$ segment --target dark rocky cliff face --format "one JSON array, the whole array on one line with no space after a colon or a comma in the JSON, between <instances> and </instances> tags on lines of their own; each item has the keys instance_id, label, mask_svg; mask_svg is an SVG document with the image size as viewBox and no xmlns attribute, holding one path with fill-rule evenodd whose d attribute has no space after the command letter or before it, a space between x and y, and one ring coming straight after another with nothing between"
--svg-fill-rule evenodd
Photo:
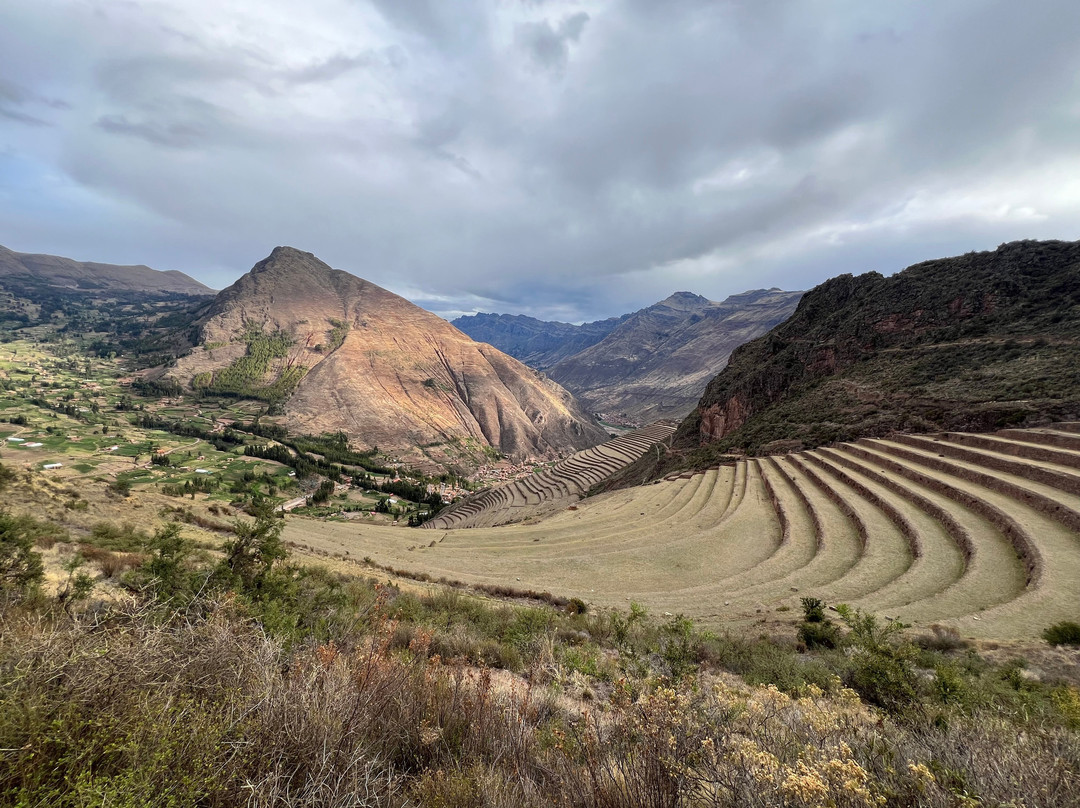
<instances>
[{"instance_id":1,"label":"dark rocky cliff face","mask_svg":"<svg viewBox=\"0 0 1080 808\"><path fill-rule=\"evenodd\" d=\"M896 431L980 430L1080 415L1080 242L1023 242L1002 245L998 250L921 263L888 278L876 273L836 276L807 293L790 319L734 352L726 369L710 381L694 412L682 423L672 447L688 452L709 444L717 451L735 448L755 451L806 446Z\"/></svg>"}]
</instances>

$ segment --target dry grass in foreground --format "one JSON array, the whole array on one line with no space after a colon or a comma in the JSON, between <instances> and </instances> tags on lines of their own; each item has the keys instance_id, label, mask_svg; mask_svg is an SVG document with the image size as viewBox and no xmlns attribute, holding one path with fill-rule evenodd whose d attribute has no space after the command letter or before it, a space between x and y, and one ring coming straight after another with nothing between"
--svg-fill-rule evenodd
<instances>
[{"instance_id":1,"label":"dry grass in foreground","mask_svg":"<svg viewBox=\"0 0 1080 808\"><path fill-rule=\"evenodd\" d=\"M1077 806L1080 771L1080 690L1066 679L1033 675L1020 659L993 665L946 627L911 642L898 622L880 623L871 613L837 605L838 624L822 601L807 596L798 641L702 631L682 615L656 620L635 603L627 614L485 602L450 589L413 593L291 562L279 520L267 508L237 522L219 554L199 552L178 522L151 533L102 527L87 534L82 549L100 559L66 565L67 577L48 595L40 549L71 544L57 524L0 511L0 805L63 808L162 806L564 806L600 808L728 806ZM122 552L131 564L112 572L107 599L93 570ZM1061 623L1051 641L1072 643L1080 627Z\"/></svg>"},{"instance_id":2,"label":"dry grass in foreground","mask_svg":"<svg viewBox=\"0 0 1080 808\"><path fill-rule=\"evenodd\" d=\"M13 608L5 612L0 639L0 738L6 763L0 770L0 803L7 805L328 806L838 806L1077 805L1080 735L1059 721L1044 726L982 711L887 716L838 683L805 686L789 696L772 686L751 686L731 675L691 674L677 681L620 675L610 682L608 698L594 703L558 698L549 676L496 678L491 669L435 655L435 632L392 619L387 601L372 605L367 630L339 643L303 643L289 652L250 618L235 600L225 598L168 620L147 609L117 608L74 616ZM1080 723L1080 691L1065 688L1062 714Z\"/></svg>"}]
</instances>

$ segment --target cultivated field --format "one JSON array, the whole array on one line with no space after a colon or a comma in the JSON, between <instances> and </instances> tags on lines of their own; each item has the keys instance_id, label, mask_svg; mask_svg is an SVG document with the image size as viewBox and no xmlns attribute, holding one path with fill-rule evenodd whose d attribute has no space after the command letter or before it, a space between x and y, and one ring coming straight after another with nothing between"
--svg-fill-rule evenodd
<instances>
[{"instance_id":1,"label":"cultivated field","mask_svg":"<svg viewBox=\"0 0 1080 808\"><path fill-rule=\"evenodd\" d=\"M633 599L655 612L681 613L707 624L793 619L799 612L799 598L812 594L832 604L843 602L918 625L937 623L957 626L964 635L998 638L1032 637L1056 621L1080 619L1080 424L1059 424L1052 428L1004 431L990 435L948 434L864 441L790 455L752 459L588 499L535 523L488 528L405 531L368 526L289 520L286 538L316 551L476 584L494 584L579 597L598 605L625 607Z\"/></svg>"},{"instance_id":2,"label":"cultivated field","mask_svg":"<svg viewBox=\"0 0 1080 808\"><path fill-rule=\"evenodd\" d=\"M652 446L671 435L677 426L672 422L658 422L651 425L577 453L553 466L518 480L482 491L457 503L423 525L430 529L453 529L469 527L491 527L545 515L577 502L591 487L637 459Z\"/></svg>"}]
</instances>

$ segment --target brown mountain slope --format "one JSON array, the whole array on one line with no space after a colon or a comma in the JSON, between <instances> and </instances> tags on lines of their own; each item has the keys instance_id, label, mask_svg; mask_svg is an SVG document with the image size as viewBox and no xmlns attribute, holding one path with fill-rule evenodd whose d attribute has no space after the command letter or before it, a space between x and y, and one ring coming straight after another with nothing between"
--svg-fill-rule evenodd
<instances>
[{"instance_id":1,"label":"brown mountain slope","mask_svg":"<svg viewBox=\"0 0 1080 808\"><path fill-rule=\"evenodd\" d=\"M513 457L550 456L591 446L608 437L563 388L490 346L475 342L443 319L374 284L324 264L309 253L278 246L270 256L216 298L200 329L202 347L180 361L173 374L200 388L282 402L290 430L314 434L343 430L358 443L415 454L418 446L437 463L465 463L470 449L474 458L489 446Z\"/></svg>"},{"instance_id":2,"label":"brown mountain slope","mask_svg":"<svg viewBox=\"0 0 1080 808\"><path fill-rule=\"evenodd\" d=\"M696 410L679 427L673 448L704 460L707 454L738 447L753 452L810 446L896 432L979 431L1079 418L1080 409L1080 242L1024 241L1001 245L997 250L920 263L887 278L877 273L837 276L806 293L792 318L734 352L727 368L708 384Z\"/></svg>"},{"instance_id":3,"label":"brown mountain slope","mask_svg":"<svg viewBox=\"0 0 1080 808\"><path fill-rule=\"evenodd\" d=\"M17 279L67 290L92 292L109 291L130 291L160 293L171 293L198 296L215 294L214 290L178 271L158 271L142 265L124 266L79 261L51 255L18 253L0 246L0 281Z\"/></svg>"},{"instance_id":4,"label":"brown mountain slope","mask_svg":"<svg viewBox=\"0 0 1080 808\"><path fill-rule=\"evenodd\" d=\"M802 293L774 289L750 291L716 302L683 291L629 316L601 341L549 368L549 375L573 393L594 412L628 417L641 423L669 417L683 417L694 408L704 385L725 366L733 349L762 334L792 314Z\"/></svg>"}]
</instances>

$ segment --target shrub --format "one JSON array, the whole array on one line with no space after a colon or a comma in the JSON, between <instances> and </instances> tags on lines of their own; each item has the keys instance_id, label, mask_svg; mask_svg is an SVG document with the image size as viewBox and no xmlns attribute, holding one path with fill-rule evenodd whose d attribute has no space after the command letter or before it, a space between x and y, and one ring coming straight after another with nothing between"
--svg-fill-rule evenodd
<instances>
[{"instance_id":1,"label":"shrub","mask_svg":"<svg viewBox=\"0 0 1080 808\"><path fill-rule=\"evenodd\" d=\"M970 647L970 643L960 637L959 631L952 627L948 627L935 624L931 626L932 635L924 634L915 639L915 644L924 649L932 651L946 652L966 649Z\"/></svg>"},{"instance_id":2,"label":"shrub","mask_svg":"<svg viewBox=\"0 0 1080 808\"><path fill-rule=\"evenodd\" d=\"M1062 621L1051 626L1043 632L1043 638L1049 643L1054 646L1063 645L1080 645L1080 624L1070 621Z\"/></svg>"},{"instance_id":3,"label":"shrub","mask_svg":"<svg viewBox=\"0 0 1080 808\"><path fill-rule=\"evenodd\" d=\"M2 464L0 464L0 491L2 491L6 488L8 484L14 480L16 475L13 471Z\"/></svg>"},{"instance_id":4,"label":"shrub","mask_svg":"<svg viewBox=\"0 0 1080 808\"><path fill-rule=\"evenodd\" d=\"M99 548L121 552L138 552L144 550L148 538L147 534L127 522L121 525L104 520L96 523L92 526L90 535L87 543Z\"/></svg>"},{"instance_id":5,"label":"shrub","mask_svg":"<svg viewBox=\"0 0 1080 808\"><path fill-rule=\"evenodd\" d=\"M38 586L43 576L43 567L41 556L33 550L36 521L29 518L13 516L5 511L0 511L0 594L21 596Z\"/></svg>"},{"instance_id":6,"label":"shrub","mask_svg":"<svg viewBox=\"0 0 1080 808\"><path fill-rule=\"evenodd\" d=\"M806 622L801 625L798 631L798 638L809 649L834 649L839 646L841 639L839 628L828 620L823 622Z\"/></svg>"},{"instance_id":7,"label":"shrub","mask_svg":"<svg viewBox=\"0 0 1080 808\"><path fill-rule=\"evenodd\" d=\"M841 604L836 609L851 631L846 639L853 651L844 678L845 683L867 701L888 711L896 713L905 711L917 704L919 699L918 680L912 663L914 648L900 639L900 632L908 626L896 620L881 625L873 614Z\"/></svg>"},{"instance_id":8,"label":"shrub","mask_svg":"<svg viewBox=\"0 0 1080 808\"><path fill-rule=\"evenodd\" d=\"M804 621L798 630L798 639L809 649L836 649L842 640L838 627L826 618L824 602L814 597L802 597L801 602L804 614Z\"/></svg>"},{"instance_id":9,"label":"shrub","mask_svg":"<svg viewBox=\"0 0 1080 808\"><path fill-rule=\"evenodd\" d=\"M825 603L816 597L802 597L801 603L804 613L804 621L811 623L819 623L826 622L825 613Z\"/></svg>"}]
</instances>

